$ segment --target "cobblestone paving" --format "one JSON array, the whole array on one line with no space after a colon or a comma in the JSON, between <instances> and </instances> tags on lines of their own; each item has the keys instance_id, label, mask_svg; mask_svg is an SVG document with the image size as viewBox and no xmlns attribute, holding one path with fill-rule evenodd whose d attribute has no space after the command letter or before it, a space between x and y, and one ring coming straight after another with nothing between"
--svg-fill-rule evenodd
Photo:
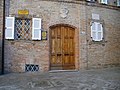
<instances>
[{"instance_id":1,"label":"cobblestone paving","mask_svg":"<svg viewBox=\"0 0 120 90\"><path fill-rule=\"evenodd\" d=\"M2 75L0 75L0 90L120 90L120 68L108 68L106 69L88 70L72 72L56 72L38 73L14 73Z\"/></svg>"}]
</instances>

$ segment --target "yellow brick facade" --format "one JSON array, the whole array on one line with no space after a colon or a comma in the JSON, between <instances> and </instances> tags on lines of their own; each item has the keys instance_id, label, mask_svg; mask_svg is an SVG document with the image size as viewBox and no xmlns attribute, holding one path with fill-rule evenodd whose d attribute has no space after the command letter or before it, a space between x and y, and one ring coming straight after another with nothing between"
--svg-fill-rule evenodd
<instances>
[{"instance_id":1,"label":"yellow brick facade","mask_svg":"<svg viewBox=\"0 0 120 90\"><path fill-rule=\"evenodd\" d=\"M29 17L33 18L34 17L38 17L42 19L42 27L43 31L47 31L47 40L36 41L30 40L5 40L5 71L8 72L25 72L25 64L30 64L28 63L34 64L38 64L39 66L39 71L42 72L49 71L50 69L50 42L49 37L50 27L57 24L66 24L71 26L75 28L75 69L77 70L82 69L101 68L115 66L120 66L120 36L120 8L119 8L115 6L104 5L97 3L93 3L82 1L74 0L68 1L70 0L58 0L60 1L52 0L10 0L10 3L9 16L18 17L19 17L18 12L18 10L22 10L26 9L30 12L28 16L22 16L25 17ZM98 14L100 17L100 21L102 21L104 30L104 37L103 41L97 42L92 41L91 38L91 29L92 13ZM61 15L61 9L65 10L69 10L67 14L63 12L66 15ZM2 28L1 31L2 33Z\"/></svg>"}]
</instances>

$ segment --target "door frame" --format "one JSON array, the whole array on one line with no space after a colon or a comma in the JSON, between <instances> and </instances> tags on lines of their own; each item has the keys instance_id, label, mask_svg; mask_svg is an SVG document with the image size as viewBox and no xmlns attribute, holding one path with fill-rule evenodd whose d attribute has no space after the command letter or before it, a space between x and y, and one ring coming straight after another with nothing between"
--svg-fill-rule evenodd
<instances>
[{"instance_id":1,"label":"door frame","mask_svg":"<svg viewBox=\"0 0 120 90\"><path fill-rule=\"evenodd\" d=\"M50 66L51 62L51 38L50 40L51 36L51 32L52 28L59 26L66 26L74 29L75 30L74 43L75 48L74 46L75 50L74 53L75 51L75 70L79 70L80 66L80 65L79 61L80 63L79 59L79 29L74 26L67 24L54 24L56 25L51 25L49 28L49 71L51 71L51 66L50 68L51 64ZM56 70L55 69L55 71L56 71ZM58 71L59 71L59 70L58 69ZM65 71L66 71L66 70L65 69Z\"/></svg>"}]
</instances>

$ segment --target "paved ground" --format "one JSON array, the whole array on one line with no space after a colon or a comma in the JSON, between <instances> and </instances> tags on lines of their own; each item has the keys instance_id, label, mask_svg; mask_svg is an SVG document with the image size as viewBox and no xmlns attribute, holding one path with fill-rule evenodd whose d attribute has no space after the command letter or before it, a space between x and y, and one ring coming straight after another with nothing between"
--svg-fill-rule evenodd
<instances>
[{"instance_id":1,"label":"paved ground","mask_svg":"<svg viewBox=\"0 0 120 90\"><path fill-rule=\"evenodd\" d=\"M88 70L73 72L57 72L39 73L19 73L15 74L15 73L3 75L0 76L0 90L120 90L120 68L108 68L110 69L94 70Z\"/></svg>"}]
</instances>

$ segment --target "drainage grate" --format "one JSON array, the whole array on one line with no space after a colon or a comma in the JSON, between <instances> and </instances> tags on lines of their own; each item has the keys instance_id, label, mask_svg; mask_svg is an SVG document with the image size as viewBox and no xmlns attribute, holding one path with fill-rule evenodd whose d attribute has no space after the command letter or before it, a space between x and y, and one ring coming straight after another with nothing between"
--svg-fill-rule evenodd
<instances>
[{"instance_id":1,"label":"drainage grate","mask_svg":"<svg viewBox=\"0 0 120 90\"><path fill-rule=\"evenodd\" d=\"M31 71L32 72L39 71L39 65L30 64L26 64L25 67L25 71L27 72Z\"/></svg>"}]
</instances>

